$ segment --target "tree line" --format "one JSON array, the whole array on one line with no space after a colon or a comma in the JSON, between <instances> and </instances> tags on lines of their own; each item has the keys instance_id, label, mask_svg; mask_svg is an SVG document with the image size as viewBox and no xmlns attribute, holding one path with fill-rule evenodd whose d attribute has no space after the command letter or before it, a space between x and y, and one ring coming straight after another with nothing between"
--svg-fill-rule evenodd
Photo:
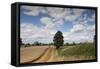
<instances>
[{"instance_id":1,"label":"tree line","mask_svg":"<svg viewBox=\"0 0 100 69\"><path fill-rule=\"evenodd\" d=\"M55 35L54 34L53 43L48 43L50 44L43 43L36 41L32 44L29 43L25 44L23 43L21 37L20 40L20 45L23 46L45 46L49 45L49 46L53 45L57 48L55 49L58 49L62 46L70 46L82 44L86 44L84 43L74 43L76 42L70 43L64 43L64 39L63 34L61 31L57 31ZM93 39L95 43L96 37L96 35L95 34Z\"/></svg>"}]
</instances>

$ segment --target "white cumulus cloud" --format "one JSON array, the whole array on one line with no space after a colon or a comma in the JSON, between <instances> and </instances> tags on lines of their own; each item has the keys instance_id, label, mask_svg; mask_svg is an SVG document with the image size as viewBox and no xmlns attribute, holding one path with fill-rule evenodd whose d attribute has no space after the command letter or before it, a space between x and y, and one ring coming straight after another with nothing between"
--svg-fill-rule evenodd
<instances>
[{"instance_id":1,"label":"white cumulus cloud","mask_svg":"<svg viewBox=\"0 0 100 69\"><path fill-rule=\"evenodd\" d=\"M94 14L90 17L89 18L87 14L84 14L83 16L84 11L86 11L86 9L78 9L64 8L48 7L30 6L23 6L21 7L27 11L24 11L24 14L30 16L40 16L38 15L42 14L47 16L41 16L43 17L39 18L40 23L44 25L42 26L38 26L33 23L21 23L21 37L24 43L34 43L34 41L45 42L50 43L48 42L52 42L54 34L65 24L63 23L67 23L67 21L73 22L72 23L73 27L71 29L70 28L68 32L61 32L63 33L65 42L91 42L93 41L93 37L95 33L95 27L94 23L93 25L88 25L90 20L90 24L94 21L95 23L95 14Z\"/></svg>"}]
</instances>

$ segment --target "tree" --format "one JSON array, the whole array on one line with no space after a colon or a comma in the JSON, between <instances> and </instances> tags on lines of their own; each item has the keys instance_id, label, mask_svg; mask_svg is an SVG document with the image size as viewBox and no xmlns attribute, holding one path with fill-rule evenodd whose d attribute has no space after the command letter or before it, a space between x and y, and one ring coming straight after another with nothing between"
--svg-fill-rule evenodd
<instances>
[{"instance_id":1,"label":"tree","mask_svg":"<svg viewBox=\"0 0 100 69\"><path fill-rule=\"evenodd\" d=\"M35 44L34 45L40 46L39 45L41 44L37 41L33 43Z\"/></svg>"},{"instance_id":2,"label":"tree","mask_svg":"<svg viewBox=\"0 0 100 69\"><path fill-rule=\"evenodd\" d=\"M53 45L53 43L49 43L48 45Z\"/></svg>"},{"instance_id":3,"label":"tree","mask_svg":"<svg viewBox=\"0 0 100 69\"><path fill-rule=\"evenodd\" d=\"M57 31L57 32L54 36L54 37L53 41L55 46L56 46L56 49L59 49L61 45L62 46L63 46L64 40L63 39L63 35L61 31Z\"/></svg>"},{"instance_id":4,"label":"tree","mask_svg":"<svg viewBox=\"0 0 100 69\"><path fill-rule=\"evenodd\" d=\"M69 43L65 43L65 46L69 46Z\"/></svg>"},{"instance_id":5,"label":"tree","mask_svg":"<svg viewBox=\"0 0 100 69\"><path fill-rule=\"evenodd\" d=\"M76 45L76 43L74 41L72 45Z\"/></svg>"}]
</instances>

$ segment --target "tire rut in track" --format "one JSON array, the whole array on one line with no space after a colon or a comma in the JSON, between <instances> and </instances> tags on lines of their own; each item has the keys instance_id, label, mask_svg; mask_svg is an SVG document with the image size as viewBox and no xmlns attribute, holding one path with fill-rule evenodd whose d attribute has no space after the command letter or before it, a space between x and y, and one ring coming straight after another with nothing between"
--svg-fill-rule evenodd
<instances>
[{"instance_id":1,"label":"tire rut in track","mask_svg":"<svg viewBox=\"0 0 100 69\"><path fill-rule=\"evenodd\" d=\"M38 60L31 63L36 63L47 62L49 60L52 55L52 48L50 46L47 51L46 50L45 54Z\"/></svg>"},{"instance_id":2,"label":"tire rut in track","mask_svg":"<svg viewBox=\"0 0 100 69\"><path fill-rule=\"evenodd\" d=\"M29 61L28 62L20 63L23 64L27 64L32 63L37 61L42 57L44 56L47 51L48 51L49 47L47 48L46 48L44 52L37 58Z\"/></svg>"}]
</instances>

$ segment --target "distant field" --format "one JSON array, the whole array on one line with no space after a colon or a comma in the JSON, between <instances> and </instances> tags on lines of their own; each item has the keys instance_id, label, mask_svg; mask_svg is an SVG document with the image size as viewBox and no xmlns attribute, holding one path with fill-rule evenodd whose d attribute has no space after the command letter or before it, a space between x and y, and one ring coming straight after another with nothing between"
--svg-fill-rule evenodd
<instances>
[{"instance_id":1,"label":"distant field","mask_svg":"<svg viewBox=\"0 0 100 69\"><path fill-rule=\"evenodd\" d=\"M58 52L59 56L63 56L63 59L68 61L73 60L88 60L95 59L95 47L93 43L89 43L87 44L78 45L72 46L65 46L65 48L63 49L58 50Z\"/></svg>"}]
</instances>

